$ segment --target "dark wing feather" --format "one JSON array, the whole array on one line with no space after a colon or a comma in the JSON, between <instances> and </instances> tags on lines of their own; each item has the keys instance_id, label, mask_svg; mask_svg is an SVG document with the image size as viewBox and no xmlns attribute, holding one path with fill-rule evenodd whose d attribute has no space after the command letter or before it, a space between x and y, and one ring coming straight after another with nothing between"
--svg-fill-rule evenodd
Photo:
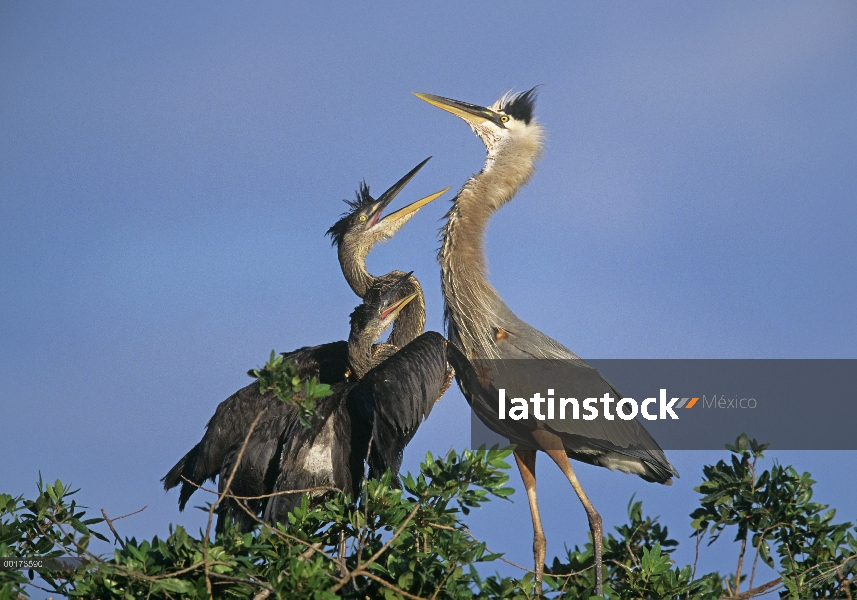
<instances>
[{"instance_id":1,"label":"dark wing feather","mask_svg":"<svg viewBox=\"0 0 857 600\"><path fill-rule=\"evenodd\" d=\"M304 493L288 494L283 492L320 487L334 487L348 494L352 493L352 477L349 465L351 438L351 424L344 400L352 384L337 386L332 395L318 401L316 408L317 416L312 421L310 427L305 427L295 418L281 433L281 448L274 480L269 493L276 493L266 503L263 519L271 523L284 522L288 513L300 504ZM308 493L312 500L325 496L327 492L320 490Z\"/></svg>"},{"instance_id":2,"label":"dark wing feather","mask_svg":"<svg viewBox=\"0 0 857 600\"><path fill-rule=\"evenodd\" d=\"M498 390L488 379L480 376L476 369L466 356L452 342L447 345L448 361L455 371L456 380L462 393L474 412L480 420L494 432L507 438L512 443L529 447L533 447L533 441L530 435L523 436L518 433L508 420L498 420L497 415ZM483 387L483 380L487 388Z\"/></svg>"},{"instance_id":3,"label":"dark wing feather","mask_svg":"<svg viewBox=\"0 0 857 600\"><path fill-rule=\"evenodd\" d=\"M179 501L180 510L183 510L188 500L195 490L207 480L213 480L220 472L231 449L242 442L252 422L259 412L276 402L273 392L263 395L259 392L258 382L254 382L234 394L220 404L206 426L206 431L201 441L174 466L162 480L166 491L182 484ZM348 365L348 346L344 340L316 346L302 348L282 355L287 359L293 361L298 367L302 378L316 377L323 383L334 384L344 381Z\"/></svg>"},{"instance_id":4,"label":"dark wing feather","mask_svg":"<svg viewBox=\"0 0 857 600\"><path fill-rule=\"evenodd\" d=\"M306 347L290 352L281 354L285 359L294 362L298 367L301 378L306 379L315 376L320 383L332 385L345 381L349 369L348 354L348 343L343 340L310 347Z\"/></svg>"},{"instance_id":5,"label":"dark wing feather","mask_svg":"<svg viewBox=\"0 0 857 600\"><path fill-rule=\"evenodd\" d=\"M401 465L403 451L448 385L449 375L446 353L446 340L437 332L426 332L370 371L354 388L348 396L348 404L351 415L353 432L352 445L353 451L360 460L369 453L370 476L378 477L389 468L396 476ZM368 453L370 440L372 444Z\"/></svg>"},{"instance_id":6,"label":"dark wing feather","mask_svg":"<svg viewBox=\"0 0 857 600\"><path fill-rule=\"evenodd\" d=\"M280 453L280 433L297 419L297 412L293 405L283 403L274 398L265 409L263 416L256 425L245 446L244 442L250 423L243 435L232 444L226 453L220 466L218 491L223 493L227 481L232 477L228 493L235 496L250 497L263 496L270 491L272 483L272 467ZM218 514L217 531L222 531L227 518L234 520L240 531L247 531L255 522L245 511L237 506L235 500L226 498L221 504ZM259 512L264 503L262 499L243 501L255 515Z\"/></svg>"},{"instance_id":7,"label":"dark wing feather","mask_svg":"<svg viewBox=\"0 0 857 600\"><path fill-rule=\"evenodd\" d=\"M274 400L274 393L269 393L264 395L259 392L258 382L254 382L240 390L221 403L207 424L204 436L170 471L162 480L166 491L181 484L179 506L182 511L188 500L195 490L207 480L213 480L220 471L226 456L230 449L238 440L242 440L258 413L266 409Z\"/></svg>"}]
</instances>

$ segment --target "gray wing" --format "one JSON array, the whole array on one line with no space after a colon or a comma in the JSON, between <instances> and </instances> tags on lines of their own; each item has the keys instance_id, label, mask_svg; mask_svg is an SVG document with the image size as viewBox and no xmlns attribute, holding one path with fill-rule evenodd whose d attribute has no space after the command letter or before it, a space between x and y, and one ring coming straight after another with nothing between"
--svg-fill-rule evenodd
<instances>
[{"instance_id":1,"label":"gray wing","mask_svg":"<svg viewBox=\"0 0 857 600\"><path fill-rule=\"evenodd\" d=\"M470 366L474 369L468 381L458 380L463 391L467 390L477 402L471 401L474 411L487 427L516 443L538 448L539 444L530 435L536 427L547 429L562 438L564 449L569 456L580 461L636 474L647 480L665 483L678 474L656 442L638 420L604 419L599 402L599 417L591 421L567 418L561 420L558 409L553 419L536 420L533 416L521 421L499 420L498 389L505 389L507 399L519 397L528 401L536 390L546 397L548 388L554 388L557 396L577 398L580 403L589 398L602 398L606 393L617 401L623 397L599 372L562 345L512 315L504 319L505 327L495 332L496 346L501 359L488 361L477 360Z\"/></svg>"}]
</instances>

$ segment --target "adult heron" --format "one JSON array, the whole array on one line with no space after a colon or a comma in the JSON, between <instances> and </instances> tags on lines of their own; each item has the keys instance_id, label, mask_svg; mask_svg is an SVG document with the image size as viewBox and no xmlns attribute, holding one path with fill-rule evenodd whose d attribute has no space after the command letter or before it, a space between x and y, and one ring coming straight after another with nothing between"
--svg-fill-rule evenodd
<instances>
[{"instance_id":1,"label":"adult heron","mask_svg":"<svg viewBox=\"0 0 857 600\"><path fill-rule=\"evenodd\" d=\"M485 360L544 359L564 361L562 369L566 377L570 375L584 397L598 398L606 394L622 398L610 383L566 347L521 320L506 305L486 277L483 241L486 224L493 213L512 199L530 177L542 149L543 130L533 117L535 88L520 94L507 93L490 106L480 106L428 94L415 94L418 98L462 118L484 143L488 155L483 169L466 182L454 199L442 232L442 244L439 255L449 341L460 346L463 356L450 348L450 359L460 387L479 418L489 428L517 444L514 455L524 483L532 515L536 580L541 582L546 546L536 495L536 453L540 450L548 454L567 477L587 513L594 546L596 595L602 595L602 520L579 483L568 458L641 476L644 480L667 484L678 474L655 441L636 420L569 421L560 419L500 421L497 410L497 395L492 395L499 376L496 363L486 365ZM465 364L464 357L472 362L476 372Z\"/></svg>"}]
</instances>

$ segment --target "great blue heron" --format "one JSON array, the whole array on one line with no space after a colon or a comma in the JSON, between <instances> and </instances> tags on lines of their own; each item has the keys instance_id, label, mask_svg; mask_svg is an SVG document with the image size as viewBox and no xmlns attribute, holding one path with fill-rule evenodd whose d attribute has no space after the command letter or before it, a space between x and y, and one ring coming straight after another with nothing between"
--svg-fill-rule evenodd
<instances>
[{"instance_id":1,"label":"great blue heron","mask_svg":"<svg viewBox=\"0 0 857 600\"><path fill-rule=\"evenodd\" d=\"M485 277L484 230L491 215L514 196L530 177L542 149L542 128L533 118L535 88L520 94L507 93L488 108L428 94L416 94L420 99L462 118L484 143L488 154L484 168L466 182L454 199L442 232L442 246L439 253L449 344L457 344L476 367L481 359L563 359L580 384L585 381L585 397L600 397L606 393L622 398L605 379L570 350L518 318L507 306ZM587 513L594 546L596 594L602 594L602 523L571 467L569 458L638 475L649 481L669 484L677 472L648 433L636 420L571 421L562 419L499 421L496 396L490 397L486 390L492 386L497 372L487 369L474 373L450 347L450 358L460 387L476 413L485 425L516 443L515 458L525 486L533 521L536 580L541 582L546 546L536 495L536 451L544 450L566 475Z\"/></svg>"},{"instance_id":2,"label":"great blue heron","mask_svg":"<svg viewBox=\"0 0 857 600\"><path fill-rule=\"evenodd\" d=\"M432 157L428 157L375 200L364 181L358 190L355 201L345 201L350 209L327 232L336 248L342 272L349 285L358 297L365 299L368 293L381 293L405 274L401 271L395 270L379 277L369 273L365 261L367 254L377 243L388 240L424 206L446 192L449 188L439 191L381 218L383 211L396 196ZM401 288L400 297L418 294L397 319L387 341L400 349L423 332L425 323L425 305L422 290L417 279L411 276Z\"/></svg>"},{"instance_id":3,"label":"great blue heron","mask_svg":"<svg viewBox=\"0 0 857 600\"><path fill-rule=\"evenodd\" d=\"M407 273L381 294L371 295L351 314L348 344L348 363L354 377L331 387L331 395L316 401L317 416L311 419L310 428L301 424L292 405L273 400L265 409L264 417L253 431L246 443L234 444L225 457L219 474L220 490L234 496L254 498L245 504L251 513L259 513L268 505L264 512L266 519L275 522L285 518L285 514L300 502L301 493L273 495L267 502L259 496L299 489L333 487L350 495L363 477L362 463L368 452L368 436L360 430L372 430L372 420L362 415L352 419L352 413L361 405L360 394L350 401L350 394L375 367L387 381L398 377L391 370L396 363L388 362L399 350L391 344L373 344L415 297L416 292L399 300L400 291L411 275ZM405 412L410 436L434 405L425 395L405 395L399 383L394 383L388 394L374 395L367 402L381 414ZM231 499L226 499L219 511L217 529L221 530L226 520L232 520L244 531L253 525L253 519ZM325 494L323 490L309 494L313 497ZM232 480L228 491L224 486L231 476ZM445 369L445 345L442 350ZM424 333L413 344L423 339Z\"/></svg>"},{"instance_id":4,"label":"great blue heron","mask_svg":"<svg viewBox=\"0 0 857 600\"><path fill-rule=\"evenodd\" d=\"M383 361L379 353L368 354L365 345L383 324L376 315L383 315L388 302L382 299L392 293L388 291L381 295L382 301L367 300L352 316L352 333L356 326L363 339L361 347L350 352L364 364L354 365L359 381L355 384L342 384L335 394L319 402L317 409L319 416L308 429L293 419L282 434L279 464L272 470L277 475L263 517L271 523L282 522L288 512L300 503L301 495L284 492L323 486L333 486L348 494L356 494L364 474L364 459L368 464L370 478L379 478L387 469L392 472L394 487L401 487L398 476L404 449L450 384L452 373L447 364L447 343L443 336L433 331L425 332L399 350L385 346ZM370 358L374 366L368 372L364 371Z\"/></svg>"},{"instance_id":5,"label":"great blue heron","mask_svg":"<svg viewBox=\"0 0 857 600\"><path fill-rule=\"evenodd\" d=\"M381 219L382 212L429 159L425 159L374 201L369 194L368 186L362 183L356 202L348 202L352 210L341 218L329 231L338 247L338 254L343 273L351 286L359 295L378 294L389 288L399 277L374 277L368 273L365 264L366 255L376 243L390 238L421 208L447 190L427 196ZM162 480L166 491L180 485L179 507L182 511L194 491L207 480L213 480L220 472L229 451L243 441L255 417L273 401L273 393L261 394L255 381L220 403L207 425L203 439L177 462ZM349 380L348 344L345 340L302 348L282 355L296 364L302 378L316 377L320 382L332 385ZM406 322L405 328L395 329L390 336L404 344L422 333L425 320L424 304L419 282L411 275L397 290L400 298L417 292L410 311L399 316Z\"/></svg>"}]
</instances>

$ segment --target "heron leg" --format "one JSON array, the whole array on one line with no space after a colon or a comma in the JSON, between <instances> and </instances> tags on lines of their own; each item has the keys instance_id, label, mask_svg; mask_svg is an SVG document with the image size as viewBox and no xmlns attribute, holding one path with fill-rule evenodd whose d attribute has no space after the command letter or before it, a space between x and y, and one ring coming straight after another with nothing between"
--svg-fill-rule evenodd
<instances>
[{"instance_id":1,"label":"heron leg","mask_svg":"<svg viewBox=\"0 0 857 600\"><path fill-rule=\"evenodd\" d=\"M338 567L337 569L339 577L344 577L347 573L345 560L346 550L346 545L345 532L340 530L339 536L339 540L337 556Z\"/></svg>"},{"instance_id":2,"label":"heron leg","mask_svg":"<svg viewBox=\"0 0 857 600\"><path fill-rule=\"evenodd\" d=\"M527 494L532 518L534 534L533 548L535 565L536 593L540 593L546 549L546 540L542 526L537 502L535 469L536 465L536 449L517 447L514 454Z\"/></svg>"},{"instance_id":3,"label":"heron leg","mask_svg":"<svg viewBox=\"0 0 857 600\"><path fill-rule=\"evenodd\" d=\"M544 430L539 430L533 433L533 437L539 442L544 452L556 463L566 476L584 507L587 514L593 541L594 553L595 580L596 584L595 595L602 596L603 588L602 557L603 527L601 517L592 505L578 480L562 445L562 440L554 434Z\"/></svg>"}]
</instances>

